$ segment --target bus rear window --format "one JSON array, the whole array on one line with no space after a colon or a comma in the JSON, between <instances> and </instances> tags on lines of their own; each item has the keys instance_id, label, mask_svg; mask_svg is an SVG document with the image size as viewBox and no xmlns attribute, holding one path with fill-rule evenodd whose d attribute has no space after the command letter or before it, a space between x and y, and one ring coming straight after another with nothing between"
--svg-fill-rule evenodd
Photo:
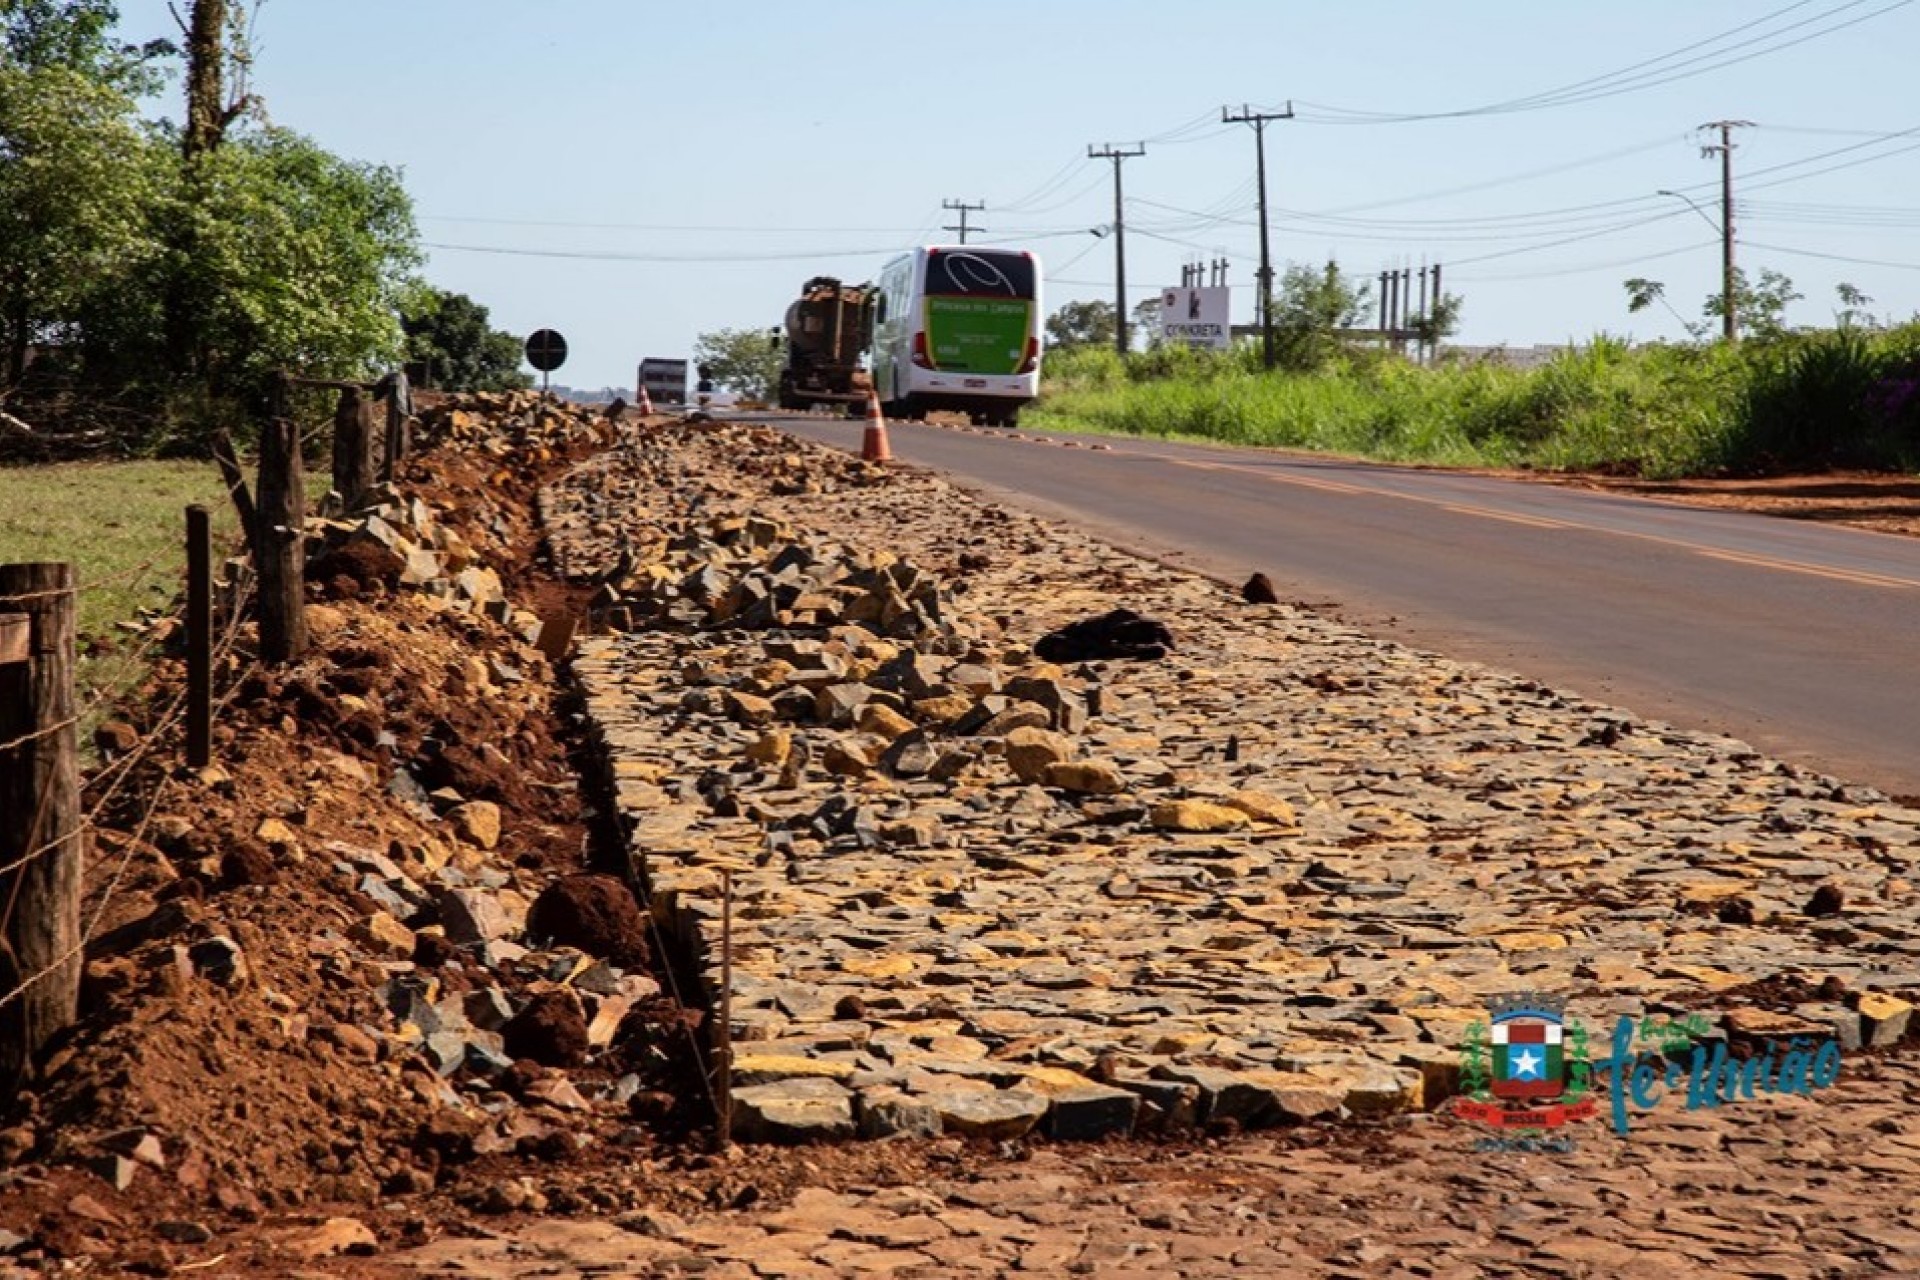
<instances>
[{"instance_id":1,"label":"bus rear window","mask_svg":"<svg viewBox=\"0 0 1920 1280\"><path fill-rule=\"evenodd\" d=\"M1035 298L1035 262L1030 256L1020 253L962 250L946 250L930 253L927 259L925 295L932 296L1004 297L1031 300Z\"/></svg>"}]
</instances>

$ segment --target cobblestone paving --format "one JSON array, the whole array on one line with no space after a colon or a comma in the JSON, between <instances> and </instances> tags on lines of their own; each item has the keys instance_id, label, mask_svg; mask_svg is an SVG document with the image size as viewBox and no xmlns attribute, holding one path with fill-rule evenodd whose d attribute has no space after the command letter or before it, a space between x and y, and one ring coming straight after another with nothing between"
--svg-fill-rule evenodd
<instances>
[{"instance_id":1,"label":"cobblestone paving","mask_svg":"<svg viewBox=\"0 0 1920 1280\"><path fill-rule=\"evenodd\" d=\"M584 472L548 503L556 555L585 573L692 505L779 521L783 540L885 548L948 580L944 604L988 621L922 649L920 697L886 696L897 646L827 629L827 654L764 631L647 629L590 640L577 665L657 907L713 950L721 870L735 885L739 1122L762 1138L891 1133L952 1163L953 1174L904 1185L824 1185L787 1202L727 1213L501 1222L381 1260L434 1275L985 1276L1830 1276L1920 1274L1920 1068L1904 1056L1915 970L1914 813L1880 795L1503 674L1405 650L1290 605L1246 605L1217 585L1126 556L1076 533L982 504L928 477L779 495L763 438L734 431L683 441L671 475L644 458ZM1734 1047L1797 1035L1839 1040L1846 1064L1835 1086L1689 1111L1682 1088L1627 1107L1630 1135L1614 1132L1607 1079L1600 1117L1571 1125L1573 1152L1486 1152L1487 1131L1431 1109L1456 1087L1459 1042L1492 994L1554 992L1593 1027L1654 1011L1701 1010ZM1178 646L1160 662L1046 665L1026 647L1052 627L1123 604L1167 622ZM921 703L1003 697L1014 686L1052 704L1042 744L1002 719L969 735ZM796 680L809 690L859 684L869 696L790 717ZM1162 1141L1051 1142L1045 1134L1114 1132L1173 1129ZM899 769L898 743L917 733L931 766Z\"/></svg>"},{"instance_id":2,"label":"cobblestone paving","mask_svg":"<svg viewBox=\"0 0 1920 1280\"><path fill-rule=\"evenodd\" d=\"M445 1239L388 1260L425 1274L455 1277L701 1275L728 1280L886 1276L1273 1277L1621 1277L1730 1276L1779 1278L1920 1274L1920 1075L1910 1062L1851 1062L1841 1084L1812 1098L1773 1098L1691 1113L1677 1102L1637 1117L1625 1139L1596 1124L1580 1125L1573 1154L1481 1155L1469 1127L1427 1115L1399 1122L1390 1131L1303 1147L1298 1132L1158 1151L1080 1143L1045 1147L976 1175L909 1186L806 1191L792 1203L749 1212L686 1217L641 1213L616 1221L551 1220L494 1228L475 1238Z\"/></svg>"},{"instance_id":3,"label":"cobblestone paving","mask_svg":"<svg viewBox=\"0 0 1920 1280\"><path fill-rule=\"evenodd\" d=\"M578 663L656 899L702 935L716 983L720 871L732 874L736 903L733 992L743 1137L926 1133L1084 1136L1227 1121L1243 1125L1431 1108L1455 1089L1460 1034L1498 992L1551 991L1596 1026L1655 1009L1713 1005L1717 992L1790 974L1812 989L1784 1021L1721 1030L1838 1034L1848 1048L1905 1034L1905 1000L1851 1007L1845 992L1904 993L1919 983L1910 870L1920 816L1874 792L1773 762L1730 740L1683 732L1503 674L1404 649L1287 605L1245 605L1214 583L1137 560L1076 533L979 503L931 477L777 498L710 452L704 493L813 537L887 549L962 583L957 602L992 621L978 639L919 656L907 710L957 695L963 708L1012 689L1085 697L1098 711L1048 745L1080 774L1023 770L1021 729L964 733L866 714L900 647L862 630L824 631L828 646L776 632L648 629L589 641ZM675 490L644 469L587 472L552 510L556 545L579 564L607 546L611 513L635 527L670 517ZM1167 622L1179 646L1163 661L1046 665L1025 647L1049 629L1121 603ZM891 770L884 751L912 730L933 768ZM849 698L837 722L810 723L831 695ZM774 731L796 687L807 714Z\"/></svg>"}]
</instances>

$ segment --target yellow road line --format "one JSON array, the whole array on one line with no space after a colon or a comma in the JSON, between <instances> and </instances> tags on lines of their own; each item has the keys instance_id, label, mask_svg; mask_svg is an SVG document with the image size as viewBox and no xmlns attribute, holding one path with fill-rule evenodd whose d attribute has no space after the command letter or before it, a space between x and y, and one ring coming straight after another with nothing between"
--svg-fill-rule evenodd
<instances>
[{"instance_id":1,"label":"yellow road line","mask_svg":"<svg viewBox=\"0 0 1920 1280\"><path fill-rule=\"evenodd\" d=\"M1451 512L1476 516L1534 527L1552 529L1564 529L1578 527L1567 523L1547 518L1509 513L1474 506L1442 504L1442 509Z\"/></svg>"},{"instance_id":2,"label":"yellow road line","mask_svg":"<svg viewBox=\"0 0 1920 1280\"><path fill-rule=\"evenodd\" d=\"M1894 589L1905 589L1920 587L1920 582L1869 573L1835 569L1766 557L1706 548L1695 548L1698 554L1710 558L1753 567L1789 571L1859 584Z\"/></svg>"},{"instance_id":3,"label":"yellow road line","mask_svg":"<svg viewBox=\"0 0 1920 1280\"><path fill-rule=\"evenodd\" d=\"M1567 529L1651 542L1712 558L1753 567L1787 571L1888 589L1920 589L1920 581L1861 571L1844 570L1717 549L1670 536L1504 512L1476 506L1456 504L1441 498L1285 474L1235 464L1206 462L1156 455L1144 455L1185 467L1209 471L1234 471L1275 482L1332 492L1413 501L1455 513L1542 528Z\"/></svg>"}]
</instances>

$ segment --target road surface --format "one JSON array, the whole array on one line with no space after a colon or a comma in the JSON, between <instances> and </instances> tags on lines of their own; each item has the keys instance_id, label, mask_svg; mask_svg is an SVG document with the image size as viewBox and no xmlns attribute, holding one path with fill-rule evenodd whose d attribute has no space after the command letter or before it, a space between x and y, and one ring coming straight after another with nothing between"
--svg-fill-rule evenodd
<instances>
[{"instance_id":1,"label":"road surface","mask_svg":"<svg viewBox=\"0 0 1920 1280\"><path fill-rule=\"evenodd\" d=\"M1902 795L1920 795L1920 690L1913 644L1920 635L1920 539L1500 479L1274 452L1123 438L992 431L894 422L889 434L896 459L939 470L989 496L1079 523L1117 542L1237 584L1255 569L1269 574L1283 598L1331 607L1347 620L1416 646L1513 670L1657 719L1739 737L1775 755ZM863 429L860 421L776 414L744 415L816 441L858 450Z\"/></svg>"}]
</instances>

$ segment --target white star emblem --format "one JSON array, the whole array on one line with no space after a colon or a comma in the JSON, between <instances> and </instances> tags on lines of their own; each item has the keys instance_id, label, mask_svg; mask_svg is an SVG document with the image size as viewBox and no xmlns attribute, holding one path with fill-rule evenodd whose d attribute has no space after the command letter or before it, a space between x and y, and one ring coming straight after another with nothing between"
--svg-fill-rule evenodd
<instances>
[{"instance_id":1,"label":"white star emblem","mask_svg":"<svg viewBox=\"0 0 1920 1280\"><path fill-rule=\"evenodd\" d=\"M1512 1074L1517 1078L1524 1077L1537 1077L1543 1075L1542 1069L1543 1061L1530 1049L1525 1049L1514 1057Z\"/></svg>"}]
</instances>

